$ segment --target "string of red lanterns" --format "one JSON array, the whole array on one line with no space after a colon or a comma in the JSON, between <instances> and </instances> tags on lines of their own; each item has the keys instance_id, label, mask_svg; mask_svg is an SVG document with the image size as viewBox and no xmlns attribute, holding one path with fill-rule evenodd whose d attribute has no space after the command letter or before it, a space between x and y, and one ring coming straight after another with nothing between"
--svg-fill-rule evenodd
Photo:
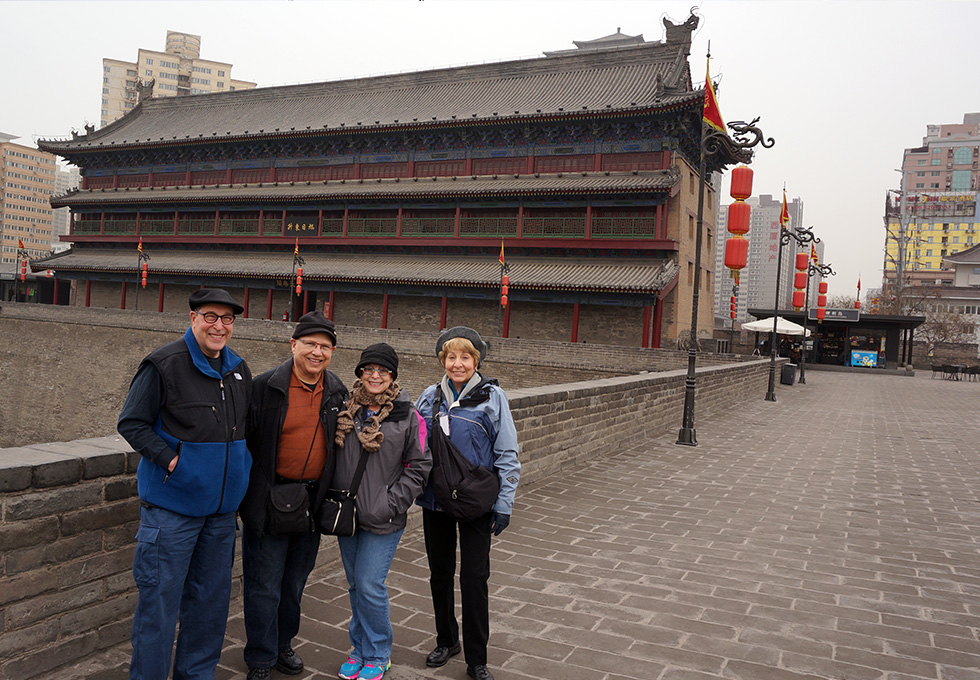
<instances>
[{"instance_id":1,"label":"string of red lanterns","mask_svg":"<svg viewBox=\"0 0 980 680\"><path fill-rule=\"evenodd\" d=\"M500 303L501 307L506 307L508 304L509 280L509 275L503 274L501 281L501 292Z\"/></svg>"},{"instance_id":2,"label":"string of red lanterns","mask_svg":"<svg viewBox=\"0 0 980 680\"><path fill-rule=\"evenodd\" d=\"M750 228L751 206L744 201L752 194L753 171L748 166L740 166L732 170L730 194L736 201L728 206L727 229L732 236L726 241L724 264L730 271L736 286L739 285L739 271L746 266L749 242L745 237ZM736 298L732 295L732 314L734 319Z\"/></svg>"},{"instance_id":3,"label":"string of red lanterns","mask_svg":"<svg viewBox=\"0 0 980 680\"><path fill-rule=\"evenodd\" d=\"M800 251L796 255L795 267L797 271L794 277L794 291L792 299L792 305L797 312L805 306L805 290L807 286L809 261L809 255L804 251Z\"/></svg>"},{"instance_id":4,"label":"string of red lanterns","mask_svg":"<svg viewBox=\"0 0 980 680\"><path fill-rule=\"evenodd\" d=\"M826 313L826 309L828 285L825 281L819 282L817 302L818 307L816 312L816 316L818 323L824 320Z\"/></svg>"}]
</instances>

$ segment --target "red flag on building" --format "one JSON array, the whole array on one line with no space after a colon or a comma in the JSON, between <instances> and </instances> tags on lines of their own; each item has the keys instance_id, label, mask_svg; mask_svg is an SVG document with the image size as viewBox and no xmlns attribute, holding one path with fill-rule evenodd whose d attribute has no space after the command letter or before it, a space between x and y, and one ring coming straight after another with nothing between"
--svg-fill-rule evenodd
<instances>
[{"instance_id":1,"label":"red flag on building","mask_svg":"<svg viewBox=\"0 0 980 680\"><path fill-rule=\"evenodd\" d=\"M706 68L705 95L703 110L703 121L714 129L726 134L725 125L718 104L716 96L710 76L710 61Z\"/></svg>"},{"instance_id":2,"label":"red flag on building","mask_svg":"<svg viewBox=\"0 0 980 680\"><path fill-rule=\"evenodd\" d=\"M499 261L502 267L505 265L504 244L502 240L501 242L501 246L499 258Z\"/></svg>"},{"instance_id":3,"label":"red flag on building","mask_svg":"<svg viewBox=\"0 0 980 680\"><path fill-rule=\"evenodd\" d=\"M783 198L781 211L779 221L781 226L785 228L788 225L790 218L789 214L785 189L784 188L783 194Z\"/></svg>"}]
</instances>

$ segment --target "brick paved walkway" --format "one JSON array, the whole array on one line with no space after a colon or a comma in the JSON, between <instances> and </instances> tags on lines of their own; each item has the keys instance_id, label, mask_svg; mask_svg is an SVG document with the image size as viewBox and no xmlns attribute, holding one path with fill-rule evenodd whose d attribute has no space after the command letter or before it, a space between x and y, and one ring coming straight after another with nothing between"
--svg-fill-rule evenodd
<instances>
[{"instance_id":1,"label":"brick paved walkway","mask_svg":"<svg viewBox=\"0 0 980 680\"><path fill-rule=\"evenodd\" d=\"M776 403L764 402L764 390L745 396L728 415L697 423L698 448L674 446L676 433L624 444L623 453L576 468L559 478L520 490L513 524L495 543L492 557L490 666L498 680L705 680L712 678L755 680L833 679L838 680L979 680L980 668L980 384L932 380L926 372L910 378L811 371L806 386L778 387ZM396 640L389 680L466 678L461 655L440 670L425 669L423 659L434 643L421 534L417 530L403 538L389 580ZM347 648L345 584L339 564L323 570L307 590L306 616L296 647L310 670L297 678L333 678ZM219 678L243 677L241 616L233 617Z\"/></svg>"}]
</instances>

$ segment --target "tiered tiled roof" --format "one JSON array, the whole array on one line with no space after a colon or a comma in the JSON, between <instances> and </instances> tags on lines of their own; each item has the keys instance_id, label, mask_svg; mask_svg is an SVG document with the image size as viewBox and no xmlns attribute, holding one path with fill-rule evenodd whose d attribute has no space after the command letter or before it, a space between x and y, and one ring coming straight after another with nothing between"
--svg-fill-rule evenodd
<instances>
[{"instance_id":1,"label":"tiered tiled roof","mask_svg":"<svg viewBox=\"0 0 980 680\"><path fill-rule=\"evenodd\" d=\"M304 279L321 281L495 287L500 282L500 265L495 258L432 256L424 258L397 255L304 253ZM515 289L596 291L601 292L652 292L661 290L671 282L677 273L677 265L672 260L564 258L560 261L528 258L508 258L510 286ZM270 278L293 276L292 252L270 253L217 250L153 250L149 261L150 272L162 274L223 277ZM134 251L116 249L79 248L31 263L35 269L53 269L60 272L79 272L136 273L136 259Z\"/></svg>"},{"instance_id":2,"label":"tiered tiled roof","mask_svg":"<svg viewBox=\"0 0 980 680\"><path fill-rule=\"evenodd\" d=\"M650 42L605 50L581 50L572 54L366 78L192 96L148 99L113 124L69 140L39 140L39 148L68 157L84 151L168 145L186 142L303 136L492 122L543 119L665 109L701 101L701 92L692 90L687 58L689 42Z\"/></svg>"},{"instance_id":3,"label":"tiered tiled roof","mask_svg":"<svg viewBox=\"0 0 980 680\"><path fill-rule=\"evenodd\" d=\"M51 199L53 208L70 206L76 209L110 204L138 206L162 202L235 204L246 203L307 200L414 199L459 198L469 196L530 196L625 194L636 192L667 191L681 180L675 170L630 173L608 173L596 172L555 175L490 176L316 181L197 186L193 187L154 187L80 190Z\"/></svg>"}]
</instances>

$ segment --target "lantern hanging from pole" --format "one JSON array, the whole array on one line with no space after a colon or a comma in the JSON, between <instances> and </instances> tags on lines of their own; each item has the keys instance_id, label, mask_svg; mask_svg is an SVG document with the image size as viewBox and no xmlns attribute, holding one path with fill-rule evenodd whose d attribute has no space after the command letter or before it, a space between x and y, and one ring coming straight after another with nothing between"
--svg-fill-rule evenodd
<instances>
[{"instance_id":1,"label":"lantern hanging from pole","mask_svg":"<svg viewBox=\"0 0 980 680\"><path fill-rule=\"evenodd\" d=\"M818 322L822 322L824 319L826 314L826 310L822 307L817 309L816 313L816 317L818 321Z\"/></svg>"},{"instance_id":2,"label":"lantern hanging from pole","mask_svg":"<svg viewBox=\"0 0 980 680\"><path fill-rule=\"evenodd\" d=\"M725 246L725 265L730 271L736 285L738 285L740 272L747 264L748 249L748 242L744 235L748 232L750 227L751 207L744 201L751 195L753 176L753 172L748 166L739 166L732 171L731 178L730 194L736 201L728 206L727 229L731 235Z\"/></svg>"},{"instance_id":3,"label":"lantern hanging from pole","mask_svg":"<svg viewBox=\"0 0 980 680\"><path fill-rule=\"evenodd\" d=\"M148 266L147 262L142 264L141 281L142 287L145 288L147 284Z\"/></svg>"},{"instance_id":4,"label":"lantern hanging from pole","mask_svg":"<svg viewBox=\"0 0 980 680\"><path fill-rule=\"evenodd\" d=\"M827 301L828 284L824 281L821 281L818 286L818 293L817 302L818 308L816 314L818 322L822 322L825 317L826 311L825 309Z\"/></svg>"},{"instance_id":5,"label":"lantern hanging from pole","mask_svg":"<svg viewBox=\"0 0 980 680\"><path fill-rule=\"evenodd\" d=\"M501 299L500 303L502 307L506 307L508 303L509 283L509 275L502 275L501 292Z\"/></svg>"},{"instance_id":6,"label":"lantern hanging from pole","mask_svg":"<svg viewBox=\"0 0 980 680\"><path fill-rule=\"evenodd\" d=\"M21 265L21 275L20 277L22 282L26 281L26 276L27 262L26 260L22 260Z\"/></svg>"},{"instance_id":7,"label":"lantern hanging from pole","mask_svg":"<svg viewBox=\"0 0 980 680\"><path fill-rule=\"evenodd\" d=\"M805 290L807 286L808 278L809 257L807 252L801 251L796 254L796 259L795 263L797 271L794 277L794 291L792 301L793 307L798 311L802 309L806 303L806 299Z\"/></svg>"},{"instance_id":8,"label":"lantern hanging from pole","mask_svg":"<svg viewBox=\"0 0 980 680\"><path fill-rule=\"evenodd\" d=\"M303 276L303 271L302 267L297 267L295 292L298 297L301 293Z\"/></svg>"}]
</instances>

